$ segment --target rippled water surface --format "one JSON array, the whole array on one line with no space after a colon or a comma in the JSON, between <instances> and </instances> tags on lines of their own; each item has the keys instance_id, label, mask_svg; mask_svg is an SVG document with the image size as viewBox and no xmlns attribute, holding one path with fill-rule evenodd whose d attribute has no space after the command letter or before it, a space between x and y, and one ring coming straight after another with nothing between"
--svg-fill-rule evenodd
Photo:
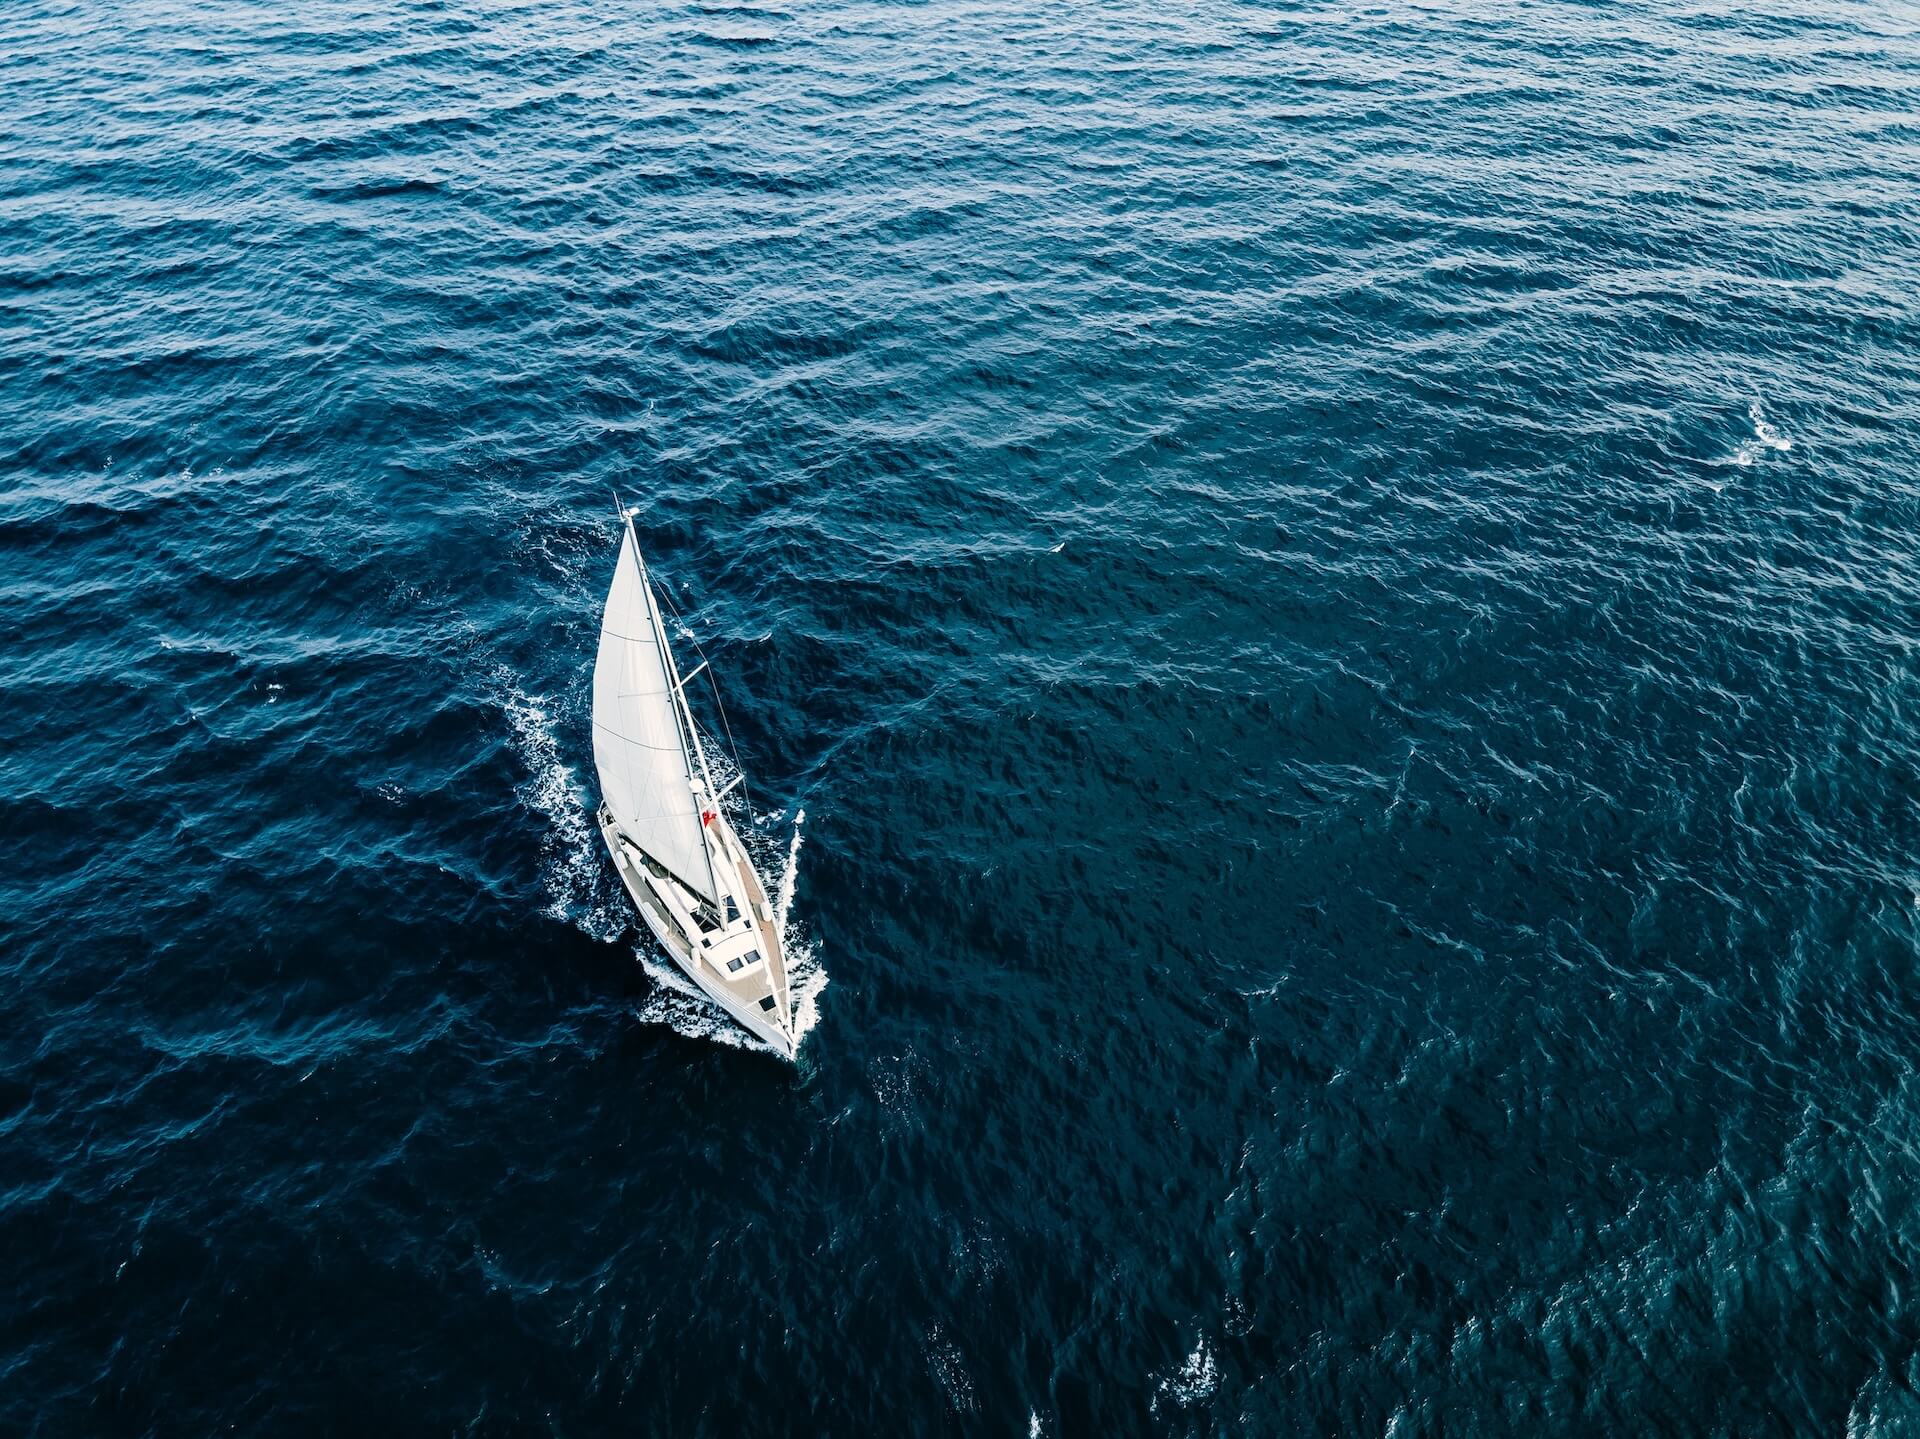
<instances>
[{"instance_id":1,"label":"rippled water surface","mask_svg":"<svg viewBox=\"0 0 1920 1439\"><path fill-rule=\"evenodd\" d=\"M13 0L0 33L0 1429L16 1434L1920 1434L1920 674L1920 12L1905 4L1580 3L739 5ZM814 1017L797 1069L741 1046L656 962L596 844L587 703L618 488L690 632L713 655L751 786L753 843L789 891Z\"/></svg>"}]
</instances>

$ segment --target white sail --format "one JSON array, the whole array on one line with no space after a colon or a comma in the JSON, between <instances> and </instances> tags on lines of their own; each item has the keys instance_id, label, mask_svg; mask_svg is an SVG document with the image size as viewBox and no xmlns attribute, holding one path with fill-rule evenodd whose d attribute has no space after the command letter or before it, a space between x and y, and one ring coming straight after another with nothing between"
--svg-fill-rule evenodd
<instances>
[{"instance_id":1,"label":"white sail","mask_svg":"<svg viewBox=\"0 0 1920 1439\"><path fill-rule=\"evenodd\" d=\"M604 614L594 674L593 705L594 754L603 797L619 829L682 882L712 901L716 895L683 726L683 713L671 686L672 661L664 649L664 633L630 525L626 531Z\"/></svg>"}]
</instances>

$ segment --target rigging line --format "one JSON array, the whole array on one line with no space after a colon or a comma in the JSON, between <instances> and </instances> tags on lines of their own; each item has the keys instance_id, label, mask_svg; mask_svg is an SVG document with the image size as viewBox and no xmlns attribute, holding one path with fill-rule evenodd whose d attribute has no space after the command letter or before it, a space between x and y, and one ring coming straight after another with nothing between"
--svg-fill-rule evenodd
<instances>
[{"instance_id":1,"label":"rigging line","mask_svg":"<svg viewBox=\"0 0 1920 1439\"><path fill-rule=\"evenodd\" d=\"M676 707L669 705L678 731L684 718L683 754L690 790L693 786L692 766L697 758L706 794L711 794L714 789L705 756L693 727L690 711L686 706L677 667L667 640L659 606L659 593L643 573L642 586L647 598L664 673L668 681L670 694L676 689L682 689L680 704ZM703 820L700 827L701 851L706 860L713 889L713 903L718 906L723 892L714 869Z\"/></svg>"},{"instance_id":2,"label":"rigging line","mask_svg":"<svg viewBox=\"0 0 1920 1439\"><path fill-rule=\"evenodd\" d=\"M687 635L708 674L710 690L713 695L722 723L729 755L741 780L740 785L750 821L755 811L750 788L745 782L745 768L740 759L723 701L718 690L717 681L706 654L691 626L687 624L673 604L669 590L664 587L660 593L666 608Z\"/></svg>"}]
</instances>

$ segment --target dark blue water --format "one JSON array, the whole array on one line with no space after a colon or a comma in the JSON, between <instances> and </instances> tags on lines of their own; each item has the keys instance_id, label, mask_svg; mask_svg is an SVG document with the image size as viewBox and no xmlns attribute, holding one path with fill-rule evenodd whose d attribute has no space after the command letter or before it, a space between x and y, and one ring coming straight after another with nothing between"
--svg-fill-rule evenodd
<instances>
[{"instance_id":1,"label":"dark blue water","mask_svg":"<svg viewBox=\"0 0 1920 1439\"><path fill-rule=\"evenodd\" d=\"M13 3L0 33L0 1430L15 1434L1900 1434L1920 1433L1920 301L1920 11L1862 3L927 4ZM740 1047L654 964L590 829L589 669L614 551L614 486L721 681L752 788L754 842L789 889L813 1021L796 1070Z\"/></svg>"}]
</instances>

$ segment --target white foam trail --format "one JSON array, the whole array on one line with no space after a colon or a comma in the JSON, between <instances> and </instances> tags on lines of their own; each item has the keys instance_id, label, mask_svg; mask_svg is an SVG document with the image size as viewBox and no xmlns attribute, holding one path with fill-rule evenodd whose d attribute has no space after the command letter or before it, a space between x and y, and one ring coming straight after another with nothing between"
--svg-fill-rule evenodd
<instances>
[{"instance_id":1,"label":"white foam trail","mask_svg":"<svg viewBox=\"0 0 1920 1439\"><path fill-rule=\"evenodd\" d=\"M806 817L804 809L799 809L795 816L794 825L784 867L776 886L776 932L784 945L787 934L787 925L799 855L803 841L802 827Z\"/></svg>"},{"instance_id":2,"label":"white foam trail","mask_svg":"<svg viewBox=\"0 0 1920 1439\"><path fill-rule=\"evenodd\" d=\"M819 958L817 946L808 935L796 929L789 920L803 838L803 828L807 813L802 809L797 810L784 865L776 886L776 932L787 960L789 986L793 1004L796 1052L819 1020L819 1000L830 980Z\"/></svg>"},{"instance_id":3,"label":"white foam trail","mask_svg":"<svg viewBox=\"0 0 1920 1439\"><path fill-rule=\"evenodd\" d=\"M612 941L620 935L625 923L614 908L601 846L592 821L590 804L578 785L573 769L563 762L549 700L544 696L528 695L508 677L502 703L513 735L515 748L528 771L528 777L516 790L523 802L549 825L542 853L542 881L549 897L544 912L553 918L572 923L597 940Z\"/></svg>"},{"instance_id":4,"label":"white foam trail","mask_svg":"<svg viewBox=\"0 0 1920 1439\"><path fill-rule=\"evenodd\" d=\"M659 949L649 933L633 953L653 986L635 1012L641 1023L664 1025L685 1037L711 1041L738 1049L773 1052L731 1020Z\"/></svg>"}]
</instances>

